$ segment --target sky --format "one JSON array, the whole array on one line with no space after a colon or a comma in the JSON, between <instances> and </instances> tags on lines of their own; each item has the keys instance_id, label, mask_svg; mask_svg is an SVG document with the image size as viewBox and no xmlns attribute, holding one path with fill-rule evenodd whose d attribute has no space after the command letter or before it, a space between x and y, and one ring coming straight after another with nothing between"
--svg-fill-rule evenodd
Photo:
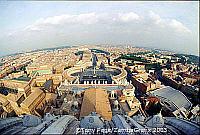
<instances>
[{"instance_id":1,"label":"sky","mask_svg":"<svg viewBox=\"0 0 200 135\"><path fill-rule=\"evenodd\" d=\"M106 2L104 1L100 2L96 1L91 2L49 1L0 1L0 56L6 55L14 53L30 51L36 49L64 46L67 45L107 44L116 45L129 45L170 50L180 53L182 53L198 55L199 51L199 10L198 8L199 2L163 2L165 1L157 2L153 1L135 2L127 1L129 2Z\"/></svg>"}]
</instances>

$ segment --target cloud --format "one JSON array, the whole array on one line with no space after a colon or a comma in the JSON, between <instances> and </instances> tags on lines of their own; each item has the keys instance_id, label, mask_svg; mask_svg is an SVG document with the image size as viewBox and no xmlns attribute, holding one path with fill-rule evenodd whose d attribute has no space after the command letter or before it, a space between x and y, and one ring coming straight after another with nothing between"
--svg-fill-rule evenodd
<instances>
[{"instance_id":1,"label":"cloud","mask_svg":"<svg viewBox=\"0 0 200 135\"><path fill-rule=\"evenodd\" d=\"M191 30L182 24L182 23L175 19L164 19L162 18L157 14L152 11L149 11L149 16L152 22L157 25L161 27L163 27L167 29L165 30L169 29L173 30L179 33L183 32L186 33L191 33Z\"/></svg>"},{"instance_id":2,"label":"cloud","mask_svg":"<svg viewBox=\"0 0 200 135\"><path fill-rule=\"evenodd\" d=\"M157 24L161 23L162 21L161 17L157 14L152 11L149 11L149 16L152 20L153 21Z\"/></svg>"},{"instance_id":3,"label":"cloud","mask_svg":"<svg viewBox=\"0 0 200 135\"><path fill-rule=\"evenodd\" d=\"M80 25L107 24L114 24L118 22L125 25L129 25L126 23L130 23L132 25L135 23L139 22L144 24L144 23L157 25L157 27L163 27L167 29L172 29L178 32L191 32L189 29L180 22L174 19L163 19L157 14L152 11L150 11L147 17L141 16L133 12L124 13L112 14L105 13L103 14L91 13L75 15L66 14L62 15L44 18L41 18L34 23L24 28L24 31L42 31L46 29L47 30L51 27L56 27L66 25L70 27L71 26Z\"/></svg>"},{"instance_id":4,"label":"cloud","mask_svg":"<svg viewBox=\"0 0 200 135\"><path fill-rule=\"evenodd\" d=\"M191 33L191 30L189 29L180 22L174 19L172 19L169 24L169 26L170 26L179 32L186 32Z\"/></svg>"},{"instance_id":5,"label":"cloud","mask_svg":"<svg viewBox=\"0 0 200 135\"><path fill-rule=\"evenodd\" d=\"M45 18L41 18L35 22L35 23L31 25L26 27L24 30L29 30L34 31L43 30L44 27L56 25L68 25L83 24L90 25L88 24L93 24L98 22L98 15L95 13L90 13L86 14L72 15L67 14L56 16Z\"/></svg>"},{"instance_id":6,"label":"cloud","mask_svg":"<svg viewBox=\"0 0 200 135\"><path fill-rule=\"evenodd\" d=\"M136 21L140 19L140 16L133 12L128 12L130 13L119 13L118 16L119 14L119 19L124 22L128 22L135 21L136 19Z\"/></svg>"},{"instance_id":7,"label":"cloud","mask_svg":"<svg viewBox=\"0 0 200 135\"><path fill-rule=\"evenodd\" d=\"M166 49L170 49L176 46L178 50L183 50L188 47L192 44L196 44L196 40L192 34L192 31L188 28L181 22L175 19L163 18L159 15L152 11L148 11L150 12L145 15L140 15L134 12L118 13L96 13L94 12L82 14L66 14L44 18L40 18L32 24L28 26L21 30L12 32L7 36L11 38L4 39L4 45L16 45L23 50L25 47L29 49L48 47L51 45L59 45L67 43L74 44L88 44L92 43L97 44L133 44L139 46L157 46Z\"/></svg>"}]
</instances>

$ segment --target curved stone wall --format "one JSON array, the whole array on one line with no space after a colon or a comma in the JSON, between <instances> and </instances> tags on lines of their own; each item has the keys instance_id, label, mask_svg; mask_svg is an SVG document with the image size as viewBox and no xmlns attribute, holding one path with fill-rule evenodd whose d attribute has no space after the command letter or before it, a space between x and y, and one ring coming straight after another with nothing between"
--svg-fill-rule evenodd
<instances>
[{"instance_id":1,"label":"curved stone wall","mask_svg":"<svg viewBox=\"0 0 200 135\"><path fill-rule=\"evenodd\" d=\"M63 75L65 79L67 79L68 82L71 83L77 79L77 78L78 77L71 75L75 73L84 71L85 69L91 66L91 62L87 62L83 63L81 62L79 63L73 67L64 71ZM106 66L106 68L108 68L120 71L121 72L117 75L112 76L112 80L117 84L125 84L126 82L126 80L127 72L123 69L119 67L113 66Z\"/></svg>"}]
</instances>

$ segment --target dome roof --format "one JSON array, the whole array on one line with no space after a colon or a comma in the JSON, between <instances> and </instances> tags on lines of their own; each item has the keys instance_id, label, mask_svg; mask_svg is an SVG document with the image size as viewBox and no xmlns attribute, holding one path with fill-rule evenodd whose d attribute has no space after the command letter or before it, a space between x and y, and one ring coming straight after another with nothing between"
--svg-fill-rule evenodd
<instances>
[{"instance_id":1,"label":"dome roof","mask_svg":"<svg viewBox=\"0 0 200 135\"><path fill-rule=\"evenodd\" d=\"M99 115L92 115L94 114L86 116L80 121L80 127L83 128L103 128L104 126L104 124L102 120L101 120Z\"/></svg>"}]
</instances>

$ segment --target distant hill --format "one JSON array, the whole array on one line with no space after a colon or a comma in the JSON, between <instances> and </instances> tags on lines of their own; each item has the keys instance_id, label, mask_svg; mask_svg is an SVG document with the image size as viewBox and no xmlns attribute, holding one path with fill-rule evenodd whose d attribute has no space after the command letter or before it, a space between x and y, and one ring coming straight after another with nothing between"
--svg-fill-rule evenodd
<instances>
[{"instance_id":1,"label":"distant hill","mask_svg":"<svg viewBox=\"0 0 200 135\"><path fill-rule=\"evenodd\" d=\"M195 55L181 54L175 54L175 56L180 58L183 59L186 57L187 59L188 57L187 63L192 64L192 63L195 64L199 65L199 63L200 57Z\"/></svg>"},{"instance_id":2,"label":"distant hill","mask_svg":"<svg viewBox=\"0 0 200 135\"><path fill-rule=\"evenodd\" d=\"M61 46L59 47L55 47L49 48L37 49L29 52L32 52L43 51L48 50L55 50L59 49L70 48L74 46Z\"/></svg>"}]
</instances>

